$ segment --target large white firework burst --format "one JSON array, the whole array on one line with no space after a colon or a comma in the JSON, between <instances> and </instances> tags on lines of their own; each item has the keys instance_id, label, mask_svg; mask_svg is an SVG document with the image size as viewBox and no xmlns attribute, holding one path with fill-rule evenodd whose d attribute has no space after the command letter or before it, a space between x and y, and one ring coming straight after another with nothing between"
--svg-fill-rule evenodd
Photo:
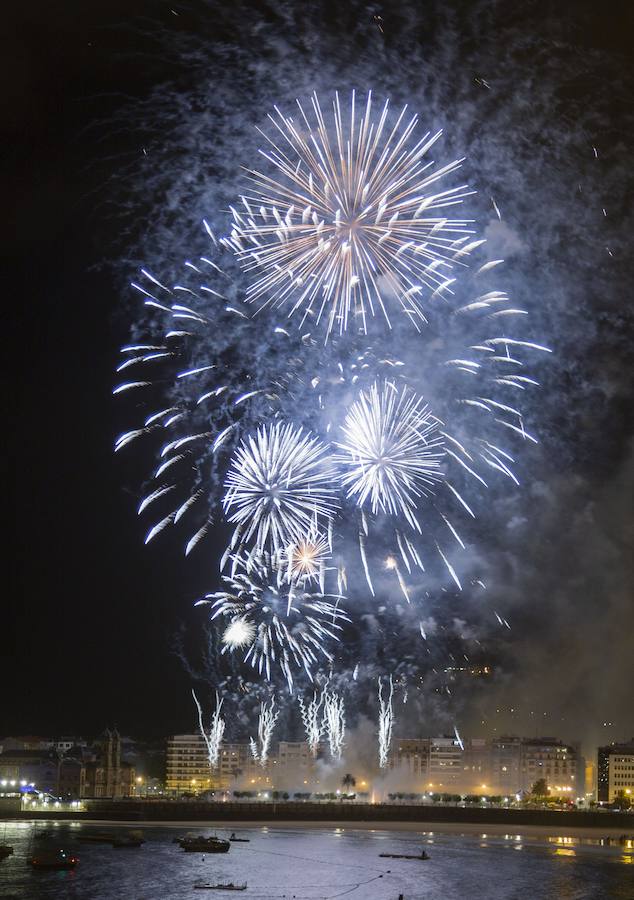
<instances>
[{"instance_id":1,"label":"large white firework burst","mask_svg":"<svg viewBox=\"0 0 634 900\"><path fill-rule=\"evenodd\" d=\"M232 544L254 542L259 550L271 545L275 552L290 545L300 546L316 520L330 520L336 507L336 491L333 487L333 467L327 461L325 447L316 437L289 423L276 423L262 426L255 435L250 435L236 450L226 480L226 493L223 502L229 521L237 525Z\"/></svg>"},{"instance_id":2,"label":"large white firework burst","mask_svg":"<svg viewBox=\"0 0 634 900\"><path fill-rule=\"evenodd\" d=\"M472 232L469 220L446 218L445 209L461 202L471 192L464 183L438 191L437 181L459 167L462 159L437 167L427 155L442 132L414 137L419 118L404 107L393 122L388 99L375 115L370 91L359 110L354 90L351 95L349 114L343 114L338 93L334 97L331 121L326 119L316 93L311 98L312 116L298 100L298 121L285 115L276 107L269 119L275 130L275 139L262 132L270 148L261 151L269 172L249 169L251 188L242 198L242 210L233 209L233 231L224 241L237 254L245 270L256 273L247 293L249 301L301 312L302 322L309 316L326 322L327 332L346 330L350 325L366 329L368 316L381 311L389 324L388 304L395 300L415 324L424 320L426 298L450 290L452 262L481 242L467 243Z\"/></svg>"},{"instance_id":3,"label":"large white firework burst","mask_svg":"<svg viewBox=\"0 0 634 900\"><path fill-rule=\"evenodd\" d=\"M338 459L344 471L342 479L348 498L353 498L362 509L368 505L375 516L379 511L395 516L403 516L412 527L420 532L420 525L415 512L420 499L432 494L437 483L443 480L442 462L444 454L443 441L439 434L439 424L423 400L405 387L397 387L391 380L373 384L368 392L362 392L347 414L341 429L345 439L337 444L340 451Z\"/></svg>"},{"instance_id":4,"label":"large white firework burst","mask_svg":"<svg viewBox=\"0 0 634 900\"><path fill-rule=\"evenodd\" d=\"M288 579L283 557L266 553L253 553L248 556L232 557L232 574L223 577L224 589L207 595L201 603L211 603L212 619L222 618L227 621L222 637L225 652L243 651L246 662L270 679L272 667L279 666L290 688L293 688L293 670L304 670L311 678L311 671L320 659L333 660L326 644L331 641L338 641L343 622L348 620L346 613L339 607L340 595L322 593L319 588L295 579Z\"/></svg>"}]
</instances>

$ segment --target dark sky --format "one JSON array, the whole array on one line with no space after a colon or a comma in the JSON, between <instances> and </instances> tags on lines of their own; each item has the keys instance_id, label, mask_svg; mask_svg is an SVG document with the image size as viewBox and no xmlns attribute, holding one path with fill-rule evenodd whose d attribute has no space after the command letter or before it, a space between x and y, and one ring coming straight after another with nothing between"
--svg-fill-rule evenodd
<instances>
[{"instance_id":1,"label":"dark sky","mask_svg":"<svg viewBox=\"0 0 634 900\"><path fill-rule=\"evenodd\" d=\"M108 258L109 225L104 212L106 179L116 177L116 163L101 160L103 135L95 125L121 103L123 93L141 95L151 83L151 66L124 61L125 43L136 40L125 24L152 6L148 3L68 3L63 10L38 3L7 11L12 20L3 55L6 108L2 118L3 141L11 166L3 188L6 234L3 244L8 345L12 364L6 375L10 426L6 427L10 518L2 635L3 684L8 688L0 715L0 732L94 732L115 721L122 729L160 734L182 725L177 698L188 685L169 649L169 630L174 628L174 599L182 597L179 574L169 566L153 568L163 552L141 554L133 508L111 451L117 412L111 398L113 362L127 330L116 321L117 291L111 272L99 265ZM126 152L125 137L119 146L107 141L108 152ZM187 616L189 603L179 609Z\"/></svg>"},{"instance_id":2,"label":"dark sky","mask_svg":"<svg viewBox=\"0 0 634 900\"><path fill-rule=\"evenodd\" d=\"M262 54L263 77L275 76L275 48L270 29L297 54L287 5L236 4L234 19L246 22L244 36L211 5L93 1L67 3L53 13L46 3L13 4L4 13L2 141L9 164L3 187L3 282L8 416L4 417L8 491L6 584L1 622L3 699L0 709L0 733L94 732L113 722L126 732L156 735L190 728L189 681L172 652L173 634L180 621L196 622L190 603L204 585L170 540L145 549L129 485L140 474L112 455L112 441L121 429L120 414L111 396L115 355L130 329L121 287L130 274L116 261L129 253L134 259L151 239L155 206L164 202L161 182L143 205L139 186L129 189L130 167L148 133L146 119L135 134L133 115L123 116L167 78L187 92L186 67L164 51L171 31L180 39L206 21L197 51L209 53L209 64L241 79L235 53ZM619 383L605 449L594 435L572 464L570 433L562 460L578 480L558 488L553 467L548 485L555 503L570 503L579 515L548 561L555 567L563 554L597 557L578 590L586 595L578 607L579 620L600 621L597 610L602 603L610 622L601 641L590 645L582 628L576 646L609 664L613 634L632 628L631 602L611 607L606 592L631 590L630 570L604 552L607 528L581 530L580 495L605 518L616 507L618 540L626 543L627 495L632 486L627 443L632 430L625 331L620 340L603 347L604 363L593 357L591 370ZM526 35L526 54L533 38L573 31L577 56L619 61L631 51L632 31L625 4L607 17L599 4L571 3L521 3L517 26L508 23L517 4L488 4L493 32L498 18ZM544 654L538 678L542 697L548 694L545 615L527 616L528 639ZM631 147L616 126L627 110L615 89L613 105L602 105L600 127L611 117L618 136L615 156L631 161ZM375 14L407 32L406 6L355 5L370 22ZM318 5L322 54L341 26L326 3ZM610 225L619 234L627 222L618 180L612 186L617 219ZM194 178L191 211L182 231L204 211L205 201ZM618 679L632 677L631 657L617 649ZM619 738L634 727L631 712L620 706ZM457 33L469 18L469 4L454 4ZM499 570L519 582L513 561L501 560ZM532 572L545 557L543 545L526 562ZM255 21L269 28L268 43L258 44ZM575 622L557 622L562 645ZM631 286L614 303L631 309ZM586 390L575 404L602 402ZM618 282L607 279L607 291L627 282L624 268ZM572 359L569 375L574 380L582 360ZM563 523L549 512L551 533ZM568 595L562 605L568 613L576 607ZM279 93L289 96L287 72ZM631 82L631 61L620 88ZM574 88L578 102L585 88L581 81ZM620 233L620 240L631 248L631 236ZM127 251L120 234L131 234ZM310 41L303 48L308 66ZM556 251L548 265L557 266Z\"/></svg>"}]
</instances>

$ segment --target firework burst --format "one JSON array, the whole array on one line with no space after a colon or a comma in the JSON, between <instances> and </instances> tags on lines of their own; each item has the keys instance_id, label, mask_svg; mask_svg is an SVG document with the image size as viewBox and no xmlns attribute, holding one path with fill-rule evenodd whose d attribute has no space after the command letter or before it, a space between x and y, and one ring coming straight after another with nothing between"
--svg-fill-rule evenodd
<instances>
[{"instance_id":1,"label":"firework burst","mask_svg":"<svg viewBox=\"0 0 634 900\"><path fill-rule=\"evenodd\" d=\"M431 495L436 484L443 479L441 464L444 454L442 438L438 434L439 425L423 401L405 388L400 389L392 382L386 380L383 384L376 383L353 404L342 427L344 440L336 445L341 452L338 459L344 470L343 484L347 489L347 497L355 499L359 507L370 506L373 516L380 512L396 516L402 515L413 528L420 531L420 526L415 514L417 502L422 498Z\"/></svg>"},{"instance_id":2,"label":"firework burst","mask_svg":"<svg viewBox=\"0 0 634 900\"><path fill-rule=\"evenodd\" d=\"M330 543L327 536L320 534L316 528L312 528L308 535L300 540L297 544L292 544L284 550L284 556L288 564L287 579L304 582L312 580L316 580L323 584L326 566L331 553Z\"/></svg>"},{"instance_id":3,"label":"firework burst","mask_svg":"<svg viewBox=\"0 0 634 900\"><path fill-rule=\"evenodd\" d=\"M348 617L339 607L340 595L325 594L300 581L287 579L287 571L282 558L265 553L254 554L232 558L232 574L223 578L225 589L208 595L200 602L211 604L212 620L221 617L228 622L222 637L225 652L244 650L246 662L270 679L272 666L278 665L291 689L293 685L293 670L302 669L311 677L311 670L321 658L331 660L332 656L325 643L339 640L342 624Z\"/></svg>"},{"instance_id":4,"label":"firework burst","mask_svg":"<svg viewBox=\"0 0 634 900\"><path fill-rule=\"evenodd\" d=\"M276 551L288 545L300 546L316 519L330 520L336 507L336 492L332 486L334 471L326 459L326 448L317 438L290 424L278 423L262 426L255 435L250 436L237 448L227 476L224 505L229 521L237 525L231 546L255 540L258 550L270 545Z\"/></svg>"},{"instance_id":5,"label":"firework burst","mask_svg":"<svg viewBox=\"0 0 634 900\"><path fill-rule=\"evenodd\" d=\"M443 210L460 203L471 191L463 184L437 191L437 181L460 167L461 159L437 168L427 155L442 132L414 137L419 117L409 115L406 106L393 121L388 100L375 115L371 91L359 111L355 91L351 94L349 114L343 114L338 93L333 100L332 122L327 122L316 93L311 98L312 115L298 100L298 122L277 110L268 117L275 131L274 139L262 132L269 149L260 151L269 171L248 170L251 188L242 198L242 210L233 209L233 230L224 241L238 256L246 271L257 273L247 292L250 302L288 309L288 315L301 311L302 322L308 317L324 320L328 331L344 332L350 325L366 330L368 317L380 311L390 324L386 300L396 298L402 310L415 324L425 320L424 295L436 296L450 290L452 265L458 250L466 254L470 220L447 218Z\"/></svg>"}]
</instances>

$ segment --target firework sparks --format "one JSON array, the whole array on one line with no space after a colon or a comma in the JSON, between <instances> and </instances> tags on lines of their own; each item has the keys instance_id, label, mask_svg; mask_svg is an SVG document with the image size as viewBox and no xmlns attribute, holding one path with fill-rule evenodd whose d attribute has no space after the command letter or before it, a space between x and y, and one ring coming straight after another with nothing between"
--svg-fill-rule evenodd
<instances>
[{"instance_id":1,"label":"firework sparks","mask_svg":"<svg viewBox=\"0 0 634 900\"><path fill-rule=\"evenodd\" d=\"M230 522L237 524L233 543L255 540L258 550L270 545L276 550L292 544L299 546L310 531L315 519L330 520L336 507L336 492L332 489L333 469L326 461L326 448L317 438L292 425L278 422L261 428L238 447L227 476L224 506Z\"/></svg>"},{"instance_id":2,"label":"firework sparks","mask_svg":"<svg viewBox=\"0 0 634 900\"><path fill-rule=\"evenodd\" d=\"M392 677L390 674L389 681L389 692L386 700L383 696L383 685L380 676L378 682L379 722L378 740L379 756L379 765L381 769L385 769L388 764L388 757L392 739L393 721L393 698L394 690Z\"/></svg>"},{"instance_id":3,"label":"firework sparks","mask_svg":"<svg viewBox=\"0 0 634 900\"><path fill-rule=\"evenodd\" d=\"M331 758L337 762L341 761L345 740L346 721L343 697L335 692L325 689L323 695L323 728L327 736Z\"/></svg>"},{"instance_id":4,"label":"firework sparks","mask_svg":"<svg viewBox=\"0 0 634 900\"><path fill-rule=\"evenodd\" d=\"M423 159L432 141L413 142L413 124L401 114L395 126L388 107L375 116L370 99L360 115L343 113L336 98L333 133L314 98L315 128L303 111L297 125L280 115L275 124L282 139L266 153L265 173L251 171L253 189L234 216L235 231L226 242L256 279L246 299L268 308L254 329L238 299L241 286L225 284L223 297L212 278L229 277L205 256L186 263L190 279L168 287L144 269L136 287L149 311L122 352L116 393L137 416L116 441L116 452L151 435L160 440L153 484L138 500L138 515L152 516L145 529L147 543L191 521L184 542L188 554L202 542L221 505L235 532L222 560L232 570L221 591L205 598L220 629L214 636L224 663L237 670L241 659L270 679L282 673L291 691L299 674L312 679L320 664L334 662L329 642L339 640L345 616L338 604L362 568L347 559L355 532L370 593L382 603L386 578L375 574L375 563L382 560L415 614L421 578L431 553L459 591L465 576L452 551L466 546L453 523L455 512L475 518L469 486L487 487L489 477L507 477L517 484L513 441L534 442L521 400L538 384L525 367L527 355L550 351L521 330L513 338L506 325L523 328L527 313L485 282L500 275L502 260L485 257L473 266L474 292L448 277L484 241L471 238L467 220L448 221L440 207L459 202L465 187L434 195L433 181L457 166L436 170ZM332 758L340 760L346 724L342 696L329 691L299 703L311 750L326 733ZM390 745L393 685L386 700L379 687L379 758L384 761ZM372 328L382 336L371 341L363 335L370 315L391 316L393 330ZM282 327L273 309L312 320L304 333ZM422 322L433 305L434 340L423 342L410 325ZM337 593L325 594L330 558L337 559ZM359 659L359 645L338 648L336 661ZM418 626L425 642L435 633L427 617ZM319 319L331 339L317 340Z\"/></svg>"},{"instance_id":5,"label":"firework sparks","mask_svg":"<svg viewBox=\"0 0 634 900\"><path fill-rule=\"evenodd\" d=\"M469 478L486 488L483 466L519 483L513 470L515 459L500 434L532 443L519 402L510 400L539 384L522 369L524 355L548 351L541 344L505 335L492 337L490 328L504 316L522 318L503 290L484 290L478 274L478 294L469 302L462 290L453 313L467 332L465 344L435 353L432 369L446 368L450 390L444 399L428 366L418 374L414 355L420 339L404 325L383 336L374 349L364 337L347 334L323 346L307 335L294 336L271 321L268 337L237 320L233 306L215 305L218 292L199 282L203 267L212 267L214 278L222 272L211 261L201 257L201 268L187 264L197 281L168 288L144 269L139 288L162 330L124 346L120 372L137 366L152 372L152 394L166 390L160 410L142 399L143 419L116 440L117 452L151 434L163 441L152 487L138 503L138 515L153 516L145 531L147 544L181 523L190 523L185 539L185 554L193 553L209 532L224 493L226 513L238 520L225 560L252 547L286 554L287 579L317 582L323 592L328 560L338 540L339 593L344 591L346 564L341 527L356 526L360 558L372 596L375 558L389 553L391 570L406 601L413 597L408 579L415 567L424 572L424 556L435 554L458 589L463 578L445 536L464 548L453 514L477 516L469 501ZM289 483L300 468L291 464L276 487L266 459L255 479L239 470L238 451L253 457L252 446L261 455L286 428L291 445L303 424L302 438L317 442L324 474L318 492L309 484ZM228 367L214 348L233 348L238 338L241 351L254 360L247 370ZM299 513L276 504L280 482L283 493L301 488ZM246 643L245 625L237 622L225 641L230 647ZM407 457L381 457L385 437ZM229 465L244 491L238 498L226 482ZM259 350L274 340L277 352L261 364ZM349 449L332 450L325 438L331 435ZM434 398L434 415L423 406L421 396ZM475 240L457 249L456 254L469 253L479 242ZM376 523L374 513L389 514L390 522ZM188 307L177 301L186 290ZM474 412L481 417L477 433Z\"/></svg>"},{"instance_id":6,"label":"firework sparks","mask_svg":"<svg viewBox=\"0 0 634 900\"><path fill-rule=\"evenodd\" d=\"M258 736L257 743L254 738L250 738L250 747L253 758L259 763L262 768L265 768L268 762L272 737L275 726L279 716L279 711L275 707L275 698L271 698L270 703L262 702L260 706L258 720Z\"/></svg>"},{"instance_id":7,"label":"firework sparks","mask_svg":"<svg viewBox=\"0 0 634 900\"><path fill-rule=\"evenodd\" d=\"M342 427L345 440L337 444L340 451L338 458L344 469L343 482L348 498L354 498L360 507L369 505L373 515L381 512L396 516L403 516L412 527L420 532L420 525L415 514L417 502L423 498L431 496L434 488L444 477L440 466L444 455L443 440L438 434L438 423L422 400L405 388L399 390L392 382L386 381L382 384L375 383L367 393L363 392L352 406Z\"/></svg>"},{"instance_id":8,"label":"firework sparks","mask_svg":"<svg viewBox=\"0 0 634 900\"><path fill-rule=\"evenodd\" d=\"M293 669L303 669L310 677L312 668L320 658L332 660L331 654L325 645L328 640L338 641L342 622L349 620L338 604L342 596L325 594L317 589L296 580L288 580L283 557L263 553L233 557L233 574L222 577L226 589L207 595L200 603L212 604L212 620L220 616L230 621L222 635L223 651L246 650L244 660L270 680L272 665L277 664L283 673L291 690L293 685Z\"/></svg>"},{"instance_id":9,"label":"firework sparks","mask_svg":"<svg viewBox=\"0 0 634 900\"><path fill-rule=\"evenodd\" d=\"M328 333L360 324L365 332L368 317L380 310L389 324L390 320L385 298L395 296L402 310L414 323L425 321L423 291L437 296L448 289L456 241L472 233L467 219L449 219L439 211L459 203L472 192L463 184L437 191L436 182L459 168L462 159L437 168L425 157L441 135L440 131L414 139L418 117L408 115L406 106L391 125L389 100L375 116L371 91L358 112L356 94L352 92L349 115L343 114L338 93L334 98L332 124L327 124L316 93L311 97L312 119L298 100L299 123L276 110L269 118L278 136L274 140L262 132L270 148L261 152L272 174L249 169L251 188L242 198L242 210L233 209L233 231L223 242L237 254L246 271L258 273L248 291L248 299L262 306L289 307L289 316L301 309L302 322L309 316L325 320Z\"/></svg>"},{"instance_id":10,"label":"firework sparks","mask_svg":"<svg viewBox=\"0 0 634 900\"><path fill-rule=\"evenodd\" d=\"M330 545L327 537L318 533L316 529L312 529L310 533L296 544L290 545L285 551L285 556L288 562L287 578L302 581L316 580L323 582L327 560L330 556Z\"/></svg>"},{"instance_id":11,"label":"firework sparks","mask_svg":"<svg viewBox=\"0 0 634 900\"><path fill-rule=\"evenodd\" d=\"M323 700L323 695L319 697L315 690L311 699L306 703L303 697L298 697L298 701L300 709L303 726L305 731L308 744L313 757L317 756L320 742L324 727L321 715L321 711Z\"/></svg>"},{"instance_id":12,"label":"firework sparks","mask_svg":"<svg viewBox=\"0 0 634 900\"><path fill-rule=\"evenodd\" d=\"M209 730L205 729L203 718L202 708L198 700L194 691L192 690L193 699L197 707L200 733L204 740L207 748L209 764L212 769L217 768L219 762L220 748L225 729L225 723L224 719L221 715L223 701L216 692L216 706L211 718Z\"/></svg>"}]
</instances>

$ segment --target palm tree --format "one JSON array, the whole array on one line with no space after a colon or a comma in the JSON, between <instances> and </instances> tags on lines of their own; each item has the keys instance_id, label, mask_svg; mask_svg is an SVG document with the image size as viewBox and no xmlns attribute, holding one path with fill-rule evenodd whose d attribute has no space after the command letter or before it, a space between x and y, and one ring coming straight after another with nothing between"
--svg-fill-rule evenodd
<instances>
[{"instance_id":1,"label":"palm tree","mask_svg":"<svg viewBox=\"0 0 634 900\"><path fill-rule=\"evenodd\" d=\"M352 774L347 773L343 776L341 784L343 788L348 791L356 786L356 780Z\"/></svg>"}]
</instances>

